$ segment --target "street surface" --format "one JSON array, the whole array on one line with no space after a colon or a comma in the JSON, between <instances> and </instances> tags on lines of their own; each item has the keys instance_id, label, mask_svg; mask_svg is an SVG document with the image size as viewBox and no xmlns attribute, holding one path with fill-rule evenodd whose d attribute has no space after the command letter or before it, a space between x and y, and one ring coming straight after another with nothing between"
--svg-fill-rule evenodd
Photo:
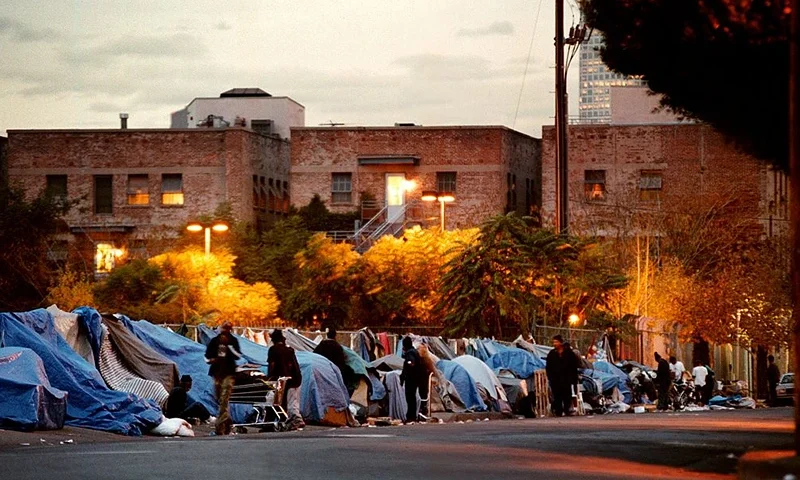
<instances>
[{"instance_id":1,"label":"street surface","mask_svg":"<svg viewBox=\"0 0 800 480\"><path fill-rule=\"evenodd\" d=\"M52 442L24 446L6 441L0 449L0 477L6 479L181 479L236 479L359 478L380 479L451 478L459 479L518 478L599 479L733 478L738 456L750 449L789 449L792 444L793 425L791 408L715 412L630 414L583 417L492 421L467 423L340 429L313 427L301 432L252 434L220 438L168 439L148 437L110 442L63 444ZM18 434L39 441L39 432Z\"/></svg>"}]
</instances>

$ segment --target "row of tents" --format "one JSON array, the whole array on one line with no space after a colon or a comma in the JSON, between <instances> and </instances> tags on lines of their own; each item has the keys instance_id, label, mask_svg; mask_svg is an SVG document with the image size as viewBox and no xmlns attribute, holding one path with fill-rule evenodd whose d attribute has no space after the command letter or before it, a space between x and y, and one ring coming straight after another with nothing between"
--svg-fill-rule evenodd
<instances>
[{"instance_id":1,"label":"row of tents","mask_svg":"<svg viewBox=\"0 0 800 480\"><path fill-rule=\"evenodd\" d=\"M134 321L123 315L104 315L86 306L67 313L54 307L19 313L0 313L0 427L25 430L62 428L63 424L131 435L147 433L166 419L161 415L169 392L183 374L191 375L194 381L190 396L214 414L218 408L204 358L206 345L217 333L210 327L200 325L196 341L145 320ZM487 339L467 339L465 355L456 355L453 348L438 337L412 336L433 373L430 403L432 412L477 412L494 411L531 414L535 372L544 368L549 347L529 343L520 338L511 344ZM396 353L371 360L366 350L376 336L367 331L359 352L344 346L348 366L352 372L347 385L341 371L329 360L312 352L318 343L292 330L284 330L288 345L294 348L302 371L301 412L305 421L330 425L356 424L355 418L385 417L404 421L407 407L399 376L403 361ZM612 364L600 361L582 366L584 388L630 401L627 375ZM266 374L269 345L264 334L250 331L238 336L245 362ZM234 404L231 411L235 422L246 422L253 408L245 404Z\"/></svg>"}]
</instances>

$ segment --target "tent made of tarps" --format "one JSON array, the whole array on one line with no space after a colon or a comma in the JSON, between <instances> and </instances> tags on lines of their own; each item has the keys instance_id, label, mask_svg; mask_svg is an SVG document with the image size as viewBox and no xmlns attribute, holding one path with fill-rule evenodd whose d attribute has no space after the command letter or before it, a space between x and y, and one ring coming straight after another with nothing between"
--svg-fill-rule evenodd
<instances>
[{"instance_id":1,"label":"tent made of tarps","mask_svg":"<svg viewBox=\"0 0 800 480\"><path fill-rule=\"evenodd\" d=\"M516 348L507 348L499 351L490 357L486 362L488 366L496 371L500 369L505 369L510 371L519 378L525 379L531 377L536 370L545 368L545 362L531 353L522 349Z\"/></svg>"},{"instance_id":2,"label":"tent made of tarps","mask_svg":"<svg viewBox=\"0 0 800 480\"><path fill-rule=\"evenodd\" d=\"M68 396L67 392L52 387L47 376L42 360L35 352L27 348L15 347L0 348L0 407L0 427L24 431L58 429L63 428L65 419Z\"/></svg>"},{"instance_id":3,"label":"tent made of tarps","mask_svg":"<svg viewBox=\"0 0 800 480\"><path fill-rule=\"evenodd\" d=\"M346 363L353 371L358 376L362 376L368 382L370 389L370 393L369 400L374 401L381 400L386 394L384 386L375 368L370 366L361 356L351 349L343 347L345 354Z\"/></svg>"},{"instance_id":4,"label":"tent made of tarps","mask_svg":"<svg viewBox=\"0 0 800 480\"><path fill-rule=\"evenodd\" d=\"M79 321L85 331L93 353L94 361L95 366L99 365L99 358L103 333L101 323L101 317L95 308L88 307L80 307L71 312L79 315Z\"/></svg>"},{"instance_id":5,"label":"tent made of tarps","mask_svg":"<svg viewBox=\"0 0 800 480\"><path fill-rule=\"evenodd\" d=\"M630 404L632 400L632 394L628 385L629 379L628 375L618 367L606 361L595 361L592 365L593 369L608 374L614 375L617 381L616 385L624 399L624 402ZM605 389L605 382L604 384L604 391Z\"/></svg>"},{"instance_id":6,"label":"tent made of tarps","mask_svg":"<svg viewBox=\"0 0 800 480\"><path fill-rule=\"evenodd\" d=\"M68 393L67 416L64 424L131 435L140 435L161 423L162 412L153 402L128 394L108 389L98 371L76 353L72 349L56 330L52 315L44 309L21 313L0 313L0 337L5 347L22 347L31 349L40 357L52 386Z\"/></svg>"},{"instance_id":7,"label":"tent made of tarps","mask_svg":"<svg viewBox=\"0 0 800 480\"><path fill-rule=\"evenodd\" d=\"M89 332L85 324L76 313L67 312L60 310L55 304L45 309L53 315L55 327L56 329L66 341L74 351L92 365L96 367L94 353L89 337Z\"/></svg>"},{"instance_id":8,"label":"tent made of tarps","mask_svg":"<svg viewBox=\"0 0 800 480\"><path fill-rule=\"evenodd\" d=\"M620 384L620 380L615 374L607 373L594 369L579 369L579 372L585 376L600 381L602 384L603 393L607 395L616 387ZM630 391L626 388L628 395L628 399L630 399ZM621 389L619 393L622 393Z\"/></svg>"},{"instance_id":9,"label":"tent made of tarps","mask_svg":"<svg viewBox=\"0 0 800 480\"><path fill-rule=\"evenodd\" d=\"M396 370L402 370L404 361L402 357L396 354L392 354L394 355L389 355L379 358L372 362L368 364L371 367L384 372Z\"/></svg>"},{"instance_id":10,"label":"tent made of tarps","mask_svg":"<svg viewBox=\"0 0 800 480\"><path fill-rule=\"evenodd\" d=\"M179 377L178 369L176 364L151 348L140 340L117 318L108 315L103 317L102 321L110 333L111 341L114 347L128 368L139 377L147 380L160 382L168 393L178 383Z\"/></svg>"},{"instance_id":11,"label":"tent made of tarps","mask_svg":"<svg viewBox=\"0 0 800 480\"><path fill-rule=\"evenodd\" d=\"M300 366L302 375L301 394L301 413L304 419L317 422L325 422L328 408L332 408L335 412L341 412L347 409L349 405L349 395L339 370L334 364L324 357L310 352L296 352L297 359ZM243 356L248 363L259 365L264 373L268 373L266 361L269 348L257 344L243 337L235 335L240 345ZM198 336L202 343L206 344L216 335L214 331L201 324L198 328Z\"/></svg>"},{"instance_id":12,"label":"tent made of tarps","mask_svg":"<svg viewBox=\"0 0 800 480\"><path fill-rule=\"evenodd\" d=\"M545 359L549 353L554 347L551 346L536 344L526 341L520 336L512 343L519 348L526 350L543 360Z\"/></svg>"},{"instance_id":13,"label":"tent made of tarps","mask_svg":"<svg viewBox=\"0 0 800 480\"><path fill-rule=\"evenodd\" d=\"M451 360L438 360L436 367L443 372L444 377L454 385L459 396L467 409L474 411L486 411L487 407L480 395L476 382L466 369L459 364Z\"/></svg>"},{"instance_id":14,"label":"tent made of tarps","mask_svg":"<svg viewBox=\"0 0 800 480\"><path fill-rule=\"evenodd\" d=\"M504 389L493 370L487 364L476 357L467 355L463 355L454 359L453 361L464 367L477 384L482 385L493 399L507 401Z\"/></svg>"},{"instance_id":15,"label":"tent made of tarps","mask_svg":"<svg viewBox=\"0 0 800 480\"><path fill-rule=\"evenodd\" d=\"M189 393L190 399L201 403L210 412L215 415L218 410L218 406L215 396L213 380L208 374L209 368L205 361L205 346L170 330L153 324L145 320L133 321L123 315L119 315L120 320L136 337L155 351L176 363L181 374L191 376L193 380L192 388Z\"/></svg>"}]
</instances>

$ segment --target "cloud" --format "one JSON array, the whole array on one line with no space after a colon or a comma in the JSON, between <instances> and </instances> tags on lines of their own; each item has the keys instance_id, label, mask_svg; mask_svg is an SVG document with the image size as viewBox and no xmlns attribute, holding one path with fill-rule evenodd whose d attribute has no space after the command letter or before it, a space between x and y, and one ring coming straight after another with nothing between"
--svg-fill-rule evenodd
<instances>
[{"instance_id":1,"label":"cloud","mask_svg":"<svg viewBox=\"0 0 800 480\"><path fill-rule=\"evenodd\" d=\"M429 80L451 81L456 80L479 79L486 79L490 77L489 61L481 57L472 55L466 56L430 54L415 55L402 57L395 60L393 64L406 68L411 77Z\"/></svg>"},{"instance_id":2,"label":"cloud","mask_svg":"<svg viewBox=\"0 0 800 480\"><path fill-rule=\"evenodd\" d=\"M498 22L494 22L488 26L471 29L465 28L461 29L457 32L457 36L475 37L492 36L509 36L514 34L514 28L512 23L508 21L500 21Z\"/></svg>"},{"instance_id":3,"label":"cloud","mask_svg":"<svg viewBox=\"0 0 800 480\"><path fill-rule=\"evenodd\" d=\"M218 23L214 26L215 29L225 31L230 30L234 27L223 20Z\"/></svg>"},{"instance_id":4,"label":"cloud","mask_svg":"<svg viewBox=\"0 0 800 480\"><path fill-rule=\"evenodd\" d=\"M49 28L39 29L32 28L22 23L7 17L0 17L0 34L8 34L13 39L22 43L29 43L42 41L51 42L62 38L61 34L54 30Z\"/></svg>"},{"instance_id":5,"label":"cloud","mask_svg":"<svg viewBox=\"0 0 800 480\"><path fill-rule=\"evenodd\" d=\"M184 33L177 33L172 35L162 36L138 35L125 35L102 46L88 52L90 54L113 56L129 56L150 58L161 57L191 57L201 55L207 52L207 47L199 37Z\"/></svg>"}]
</instances>

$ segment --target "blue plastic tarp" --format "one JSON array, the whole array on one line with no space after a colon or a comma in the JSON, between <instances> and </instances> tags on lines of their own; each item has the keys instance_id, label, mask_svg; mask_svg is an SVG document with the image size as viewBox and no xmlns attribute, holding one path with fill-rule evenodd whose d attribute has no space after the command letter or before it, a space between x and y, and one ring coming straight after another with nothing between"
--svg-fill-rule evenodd
<instances>
[{"instance_id":1,"label":"blue plastic tarp","mask_svg":"<svg viewBox=\"0 0 800 480\"><path fill-rule=\"evenodd\" d=\"M436 365L438 369L442 371L446 379L453 383L466 408L473 411L486 411L487 407L481 398L476 382L464 367L451 360L440 360Z\"/></svg>"},{"instance_id":2,"label":"blue plastic tarp","mask_svg":"<svg viewBox=\"0 0 800 480\"><path fill-rule=\"evenodd\" d=\"M517 349L506 348L491 356L486 362L488 366L496 371L500 368L510 370L516 377L524 379L531 377L536 370L545 368L545 362L531 353L521 349Z\"/></svg>"},{"instance_id":3,"label":"blue plastic tarp","mask_svg":"<svg viewBox=\"0 0 800 480\"><path fill-rule=\"evenodd\" d=\"M189 393L190 399L201 403L210 412L215 415L218 410L218 405L215 397L213 380L208 374L208 366L205 362L205 346L191 340L166 328L155 325L145 320L134 321L123 315L116 315L123 323L138 339L157 352L172 361L177 365L181 375L189 375L193 378L192 388Z\"/></svg>"},{"instance_id":4,"label":"blue plastic tarp","mask_svg":"<svg viewBox=\"0 0 800 480\"><path fill-rule=\"evenodd\" d=\"M5 347L17 346L31 349L40 357L52 386L69 394L65 424L69 425L132 435L140 435L159 424L162 416L161 411L152 401L143 399L131 394L110 390L98 372L74 351L56 331L53 318L45 309L21 313L0 313L0 337Z\"/></svg>"},{"instance_id":5,"label":"blue plastic tarp","mask_svg":"<svg viewBox=\"0 0 800 480\"><path fill-rule=\"evenodd\" d=\"M65 420L67 400L67 392L52 387L47 377L42 360L31 349L16 347L0 348L0 416L0 427L28 431L38 429L62 429Z\"/></svg>"},{"instance_id":6,"label":"blue plastic tarp","mask_svg":"<svg viewBox=\"0 0 800 480\"><path fill-rule=\"evenodd\" d=\"M102 317L96 309L89 307L80 307L71 312L78 315L78 320L85 329L94 357L94 365L100 366L99 358L102 338L103 333L101 323Z\"/></svg>"},{"instance_id":7,"label":"blue plastic tarp","mask_svg":"<svg viewBox=\"0 0 800 480\"><path fill-rule=\"evenodd\" d=\"M616 381L615 385L624 399L624 402L630 404L632 400L632 394L628 385L629 381L629 378L627 374L619 368L612 364L606 361L597 361L592 364L595 371L597 371L615 376ZM604 383L604 391L606 391L605 382Z\"/></svg>"},{"instance_id":8,"label":"blue plastic tarp","mask_svg":"<svg viewBox=\"0 0 800 480\"><path fill-rule=\"evenodd\" d=\"M309 352L295 352L300 366L302 375L301 394L301 414L305 420L320 421L324 418L327 408L331 407L339 413L349 406L349 395L339 370L333 363L323 356ZM240 345L243 356L247 362L263 366L261 370L267 373L266 361L269 348L255 343L243 337L235 335ZM207 326L201 325L198 329L198 337L202 343L206 343L217 334Z\"/></svg>"},{"instance_id":9,"label":"blue plastic tarp","mask_svg":"<svg viewBox=\"0 0 800 480\"><path fill-rule=\"evenodd\" d=\"M364 376L368 381L371 387L369 400L376 401L383 399L386 394L386 390L378 374L376 369L372 368L361 356L351 349L347 347L343 347L345 354L346 364L352 369L356 375Z\"/></svg>"}]
</instances>

